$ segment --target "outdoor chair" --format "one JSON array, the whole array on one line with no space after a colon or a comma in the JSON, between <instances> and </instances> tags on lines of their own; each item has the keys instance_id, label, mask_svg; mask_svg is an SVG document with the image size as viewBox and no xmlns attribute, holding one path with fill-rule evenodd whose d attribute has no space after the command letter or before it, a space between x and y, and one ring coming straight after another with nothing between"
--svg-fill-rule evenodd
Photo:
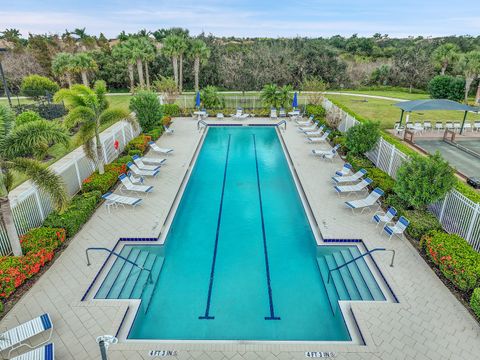
<instances>
[{"instance_id":1,"label":"outdoor chair","mask_svg":"<svg viewBox=\"0 0 480 360\"><path fill-rule=\"evenodd\" d=\"M141 157L138 155L134 155L132 158L134 162L140 170L155 171L159 169L160 167L160 165L148 165L143 162Z\"/></svg>"},{"instance_id":2,"label":"outdoor chair","mask_svg":"<svg viewBox=\"0 0 480 360\"><path fill-rule=\"evenodd\" d=\"M55 356L54 355L54 343L50 343L43 346L30 351L21 355L20 355L10 359L12 360L54 360Z\"/></svg>"},{"instance_id":3,"label":"outdoor chair","mask_svg":"<svg viewBox=\"0 0 480 360\"><path fill-rule=\"evenodd\" d=\"M144 157L139 158L145 163L157 165L163 165L165 164L167 159L166 158L162 158Z\"/></svg>"},{"instance_id":4,"label":"outdoor chair","mask_svg":"<svg viewBox=\"0 0 480 360\"><path fill-rule=\"evenodd\" d=\"M278 118L277 113L277 112L276 108L271 108L270 117L272 119L276 119Z\"/></svg>"},{"instance_id":5,"label":"outdoor chair","mask_svg":"<svg viewBox=\"0 0 480 360\"><path fill-rule=\"evenodd\" d=\"M423 126L424 130L427 131L431 131L432 129L432 125L430 121L424 121Z\"/></svg>"},{"instance_id":6,"label":"outdoor chair","mask_svg":"<svg viewBox=\"0 0 480 360\"><path fill-rule=\"evenodd\" d=\"M169 127L165 126L164 127L163 125L165 134L170 135L174 134L174 130Z\"/></svg>"},{"instance_id":7,"label":"outdoor chair","mask_svg":"<svg viewBox=\"0 0 480 360\"><path fill-rule=\"evenodd\" d=\"M137 165L133 164L132 162L128 162L127 165L127 166L132 172L133 173L138 176L142 176L155 177L159 174L159 170L151 171L153 170L145 170L139 169Z\"/></svg>"},{"instance_id":8,"label":"outdoor chair","mask_svg":"<svg viewBox=\"0 0 480 360\"><path fill-rule=\"evenodd\" d=\"M340 148L340 144L337 144L336 146L329 150L312 150L312 152L315 156L319 156L321 159L333 161L333 158L337 156L338 152L336 151Z\"/></svg>"},{"instance_id":9,"label":"outdoor chair","mask_svg":"<svg viewBox=\"0 0 480 360\"><path fill-rule=\"evenodd\" d=\"M330 136L330 131L328 130L320 137L309 137L307 138L310 143L316 143L323 142L327 141L329 134ZM318 134L320 134L321 132L319 129ZM313 134L316 135L318 135L317 134Z\"/></svg>"},{"instance_id":10,"label":"outdoor chair","mask_svg":"<svg viewBox=\"0 0 480 360\"><path fill-rule=\"evenodd\" d=\"M113 205L116 209L120 204L123 208L126 204L127 205L134 207L141 203L142 199L120 195L115 194L111 192L107 192L106 194L102 195L102 198L106 200L105 204L107 208L108 213L110 213L110 209Z\"/></svg>"},{"instance_id":11,"label":"outdoor chair","mask_svg":"<svg viewBox=\"0 0 480 360\"><path fill-rule=\"evenodd\" d=\"M473 129L476 131L480 131L480 121L475 121L473 125Z\"/></svg>"},{"instance_id":12,"label":"outdoor chair","mask_svg":"<svg viewBox=\"0 0 480 360\"><path fill-rule=\"evenodd\" d=\"M122 174L118 177L122 184L124 189L128 191L144 193L149 193L153 191L153 186L141 185L137 185L133 183L127 175L123 174Z\"/></svg>"},{"instance_id":13,"label":"outdoor chair","mask_svg":"<svg viewBox=\"0 0 480 360\"><path fill-rule=\"evenodd\" d=\"M440 131L444 129L443 123L441 122L436 122L435 125L435 130Z\"/></svg>"},{"instance_id":14,"label":"outdoor chair","mask_svg":"<svg viewBox=\"0 0 480 360\"><path fill-rule=\"evenodd\" d=\"M386 224L383 229L385 233L389 236L389 240L390 239L395 235L399 237L400 238L402 237L404 232L408 226L410 221L405 218L406 217L401 216L395 225L393 222L389 223Z\"/></svg>"},{"instance_id":15,"label":"outdoor chair","mask_svg":"<svg viewBox=\"0 0 480 360\"><path fill-rule=\"evenodd\" d=\"M463 130L466 131L472 131L472 124L469 122L465 122L464 125Z\"/></svg>"},{"instance_id":16,"label":"outdoor chair","mask_svg":"<svg viewBox=\"0 0 480 360\"><path fill-rule=\"evenodd\" d=\"M380 207L378 201L380 198L384 193L384 191L377 187L366 197L367 198L350 201L345 202L346 206L351 209L354 214L356 209L362 209L361 213L366 210L370 211L372 207L376 206L377 208Z\"/></svg>"},{"instance_id":17,"label":"outdoor chair","mask_svg":"<svg viewBox=\"0 0 480 360\"><path fill-rule=\"evenodd\" d=\"M341 170L336 171L335 175L336 174L338 176L345 176L351 173L352 169L352 165L349 163L345 163L342 168Z\"/></svg>"},{"instance_id":18,"label":"outdoor chair","mask_svg":"<svg viewBox=\"0 0 480 360\"><path fill-rule=\"evenodd\" d=\"M362 168L354 174L349 176L336 176L332 177L332 180L336 183L341 183L354 182L360 180L367 172L366 170Z\"/></svg>"},{"instance_id":19,"label":"outdoor chair","mask_svg":"<svg viewBox=\"0 0 480 360\"><path fill-rule=\"evenodd\" d=\"M373 215L372 220L372 221L376 222L377 226L377 228L380 223L385 223L385 224L393 220L394 216L398 213L394 207L389 207L386 212L377 212Z\"/></svg>"},{"instance_id":20,"label":"outdoor chair","mask_svg":"<svg viewBox=\"0 0 480 360\"><path fill-rule=\"evenodd\" d=\"M334 189L337 193L339 195L347 193L356 193L368 190L368 185L370 185L373 181L373 180L369 178L365 178L367 179L364 179L358 183L353 185L346 185L334 186Z\"/></svg>"},{"instance_id":21,"label":"outdoor chair","mask_svg":"<svg viewBox=\"0 0 480 360\"><path fill-rule=\"evenodd\" d=\"M461 123L459 122L455 122L453 123L454 131L460 131L461 127Z\"/></svg>"},{"instance_id":22,"label":"outdoor chair","mask_svg":"<svg viewBox=\"0 0 480 360\"><path fill-rule=\"evenodd\" d=\"M169 154L173 152L173 149L169 148L161 148L157 146L155 142L151 141L147 144L149 144L150 148L154 151L158 153L165 154Z\"/></svg>"},{"instance_id":23,"label":"outdoor chair","mask_svg":"<svg viewBox=\"0 0 480 360\"><path fill-rule=\"evenodd\" d=\"M286 117L286 112L284 108L280 108L279 113L279 117L284 118Z\"/></svg>"},{"instance_id":24,"label":"outdoor chair","mask_svg":"<svg viewBox=\"0 0 480 360\"><path fill-rule=\"evenodd\" d=\"M299 132L303 132L305 133L310 131L314 131L320 128L320 127L319 123L314 123L310 126L303 127L299 127L298 130Z\"/></svg>"},{"instance_id":25,"label":"outdoor chair","mask_svg":"<svg viewBox=\"0 0 480 360\"><path fill-rule=\"evenodd\" d=\"M321 126L317 128L318 129L312 131L308 131L304 132L305 135L310 137L315 136L317 136L322 135L324 127L324 125Z\"/></svg>"},{"instance_id":26,"label":"outdoor chair","mask_svg":"<svg viewBox=\"0 0 480 360\"><path fill-rule=\"evenodd\" d=\"M454 128L454 126L452 122L450 121L448 122L446 122L445 125L445 129L449 130L453 130Z\"/></svg>"},{"instance_id":27,"label":"outdoor chair","mask_svg":"<svg viewBox=\"0 0 480 360\"><path fill-rule=\"evenodd\" d=\"M295 120L296 124L299 126L305 126L312 125L314 124L313 119L314 121L314 117L312 114L307 121L301 121Z\"/></svg>"}]
</instances>

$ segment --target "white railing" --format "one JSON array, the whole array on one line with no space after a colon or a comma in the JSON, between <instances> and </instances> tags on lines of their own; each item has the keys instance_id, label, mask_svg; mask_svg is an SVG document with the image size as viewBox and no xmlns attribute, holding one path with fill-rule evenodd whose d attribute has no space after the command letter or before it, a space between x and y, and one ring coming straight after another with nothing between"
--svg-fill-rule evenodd
<instances>
[{"instance_id":1,"label":"white railing","mask_svg":"<svg viewBox=\"0 0 480 360\"><path fill-rule=\"evenodd\" d=\"M451 190L444 199L429 206L430 211L436 215L443 228L448 232L457 234L467 240L475 250L480 252L480 203L476 203L466 197L456 190ZM381 138L374 148L365 155L379 168L395 179L398 169L405 160L409 157L399 150L392 144ZM342 119L337 128L344 133L351 127L357 124L357 120L327 99L325 99L323 105L327 112L334 112Z\"/></svg>"},{"instance_id":2,"label":"white railing","mask_svg":"<svg viewBox=\"0 0 480 360\"><path fill-rule=\"evenodd\" d=\"M27 181L14 189L9 195L15 226L18 234L23 235L30 229L41 225L52 209L50 197L42 191L38 190L31 181ZM92 174L95 169L95 165L91 160L87 158L81 146L70 153L50 166L50 168L61 176L68 192L70 196L75 194L81 189L82 181ZM128 122L122 121L113 125L101 133L100 138L103 146L105 161L108 163L112 162L123 150L125 146L131 139L139 134L139 130L135 131ZM11 253L11 248L9 240L5 230L0 224L0 255L7 255ZM114 144L116 139L119 143L118 151L115 149Z\"/></svg>"}]
</instances>

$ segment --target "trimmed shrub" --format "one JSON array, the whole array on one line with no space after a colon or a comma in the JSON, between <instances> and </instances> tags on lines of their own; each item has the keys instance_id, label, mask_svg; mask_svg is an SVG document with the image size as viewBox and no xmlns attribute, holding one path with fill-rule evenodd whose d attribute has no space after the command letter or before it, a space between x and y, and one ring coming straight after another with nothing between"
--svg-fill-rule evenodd
<instances>
[{"instance_id":1,"label":"trimmed shrub","mask_svg":"<svg viewBox=\"0 0 480 360\"><path fill-rule=\"evenodd\" d=\"M205 108L210 109L216 109L221 108L225 106L225 102L223 98L221 98L216 87L214 86L209 86L211 85L207 86L201 90L201 103Z\"/></svg>"},{"instance_id":2,"label":"trimmed shrub","mask_svg":"<svg viewBox=\"0 0 480 360\"><path fill-rule=\"evenodd\" d=\"M156 141L161 135L164 131L163 127L159 127L151 130L147 133L148 137L149 135L153 141Z\"/></svg>"},{"instance_id":3,"label":"trimmed shrub","mask_svg":"<svg viewBox=\"0 0 480 360\"><path fill-rule=\"evenodd\" d=\"M318 105L308 104L306 107L306 112L308 116L313 115L315 119L324 119L326 114L326 110L322 107L324 106Z\"/></svg>"},{"instance_id":4,"label":"trimmed shrub","mask_svg":"<svg viewBox=\"0 0 480 360\"><path fill-rule=\"evenodd\" d=\"M162 113L163 109L158 100L156 92L146 91L143 90L138 92L131 98L129 107L131 111L134 111L141 127L145 132L150 130L154 127L160 124L162 117Z\"/></svg>"},{"instance_id":5,"label":"trimmed shrub","mask_svg":"<svg viewBox=\"0 0 480 360\"><path fill-rule=\"evenodd\" d=\"M346 157L347 161L351 164L355 172L363 168L367 170L376 166L367 158L364 155L360 154L357 155L349 152Z\"/></svg>"},{"instance_id":6,"label":"trimmed shrub","mask_svg":"<svg viewBox=\"0 0 480 360\"><path fill-rule=\"evenodd\" d=\"M44 226L56 228L59 227L64 228L68 237L73 237L87 221L94 212L102 194L100 191L93 191L91 192L87 192L80 195L76 195L72 200L70 204L64 212L60 214L56 211L52 212L44 221Z\"/></svg>"},{"instance_id":7,"label":"trimmed shrub","mask_svg":"<svg viewBox=\"0 0 480 360\"><path fill-rule=\"evenodd\" d=\"M130 152L136 152L133 154L131 154L120 157L116 160L115 159L115 163L120 164L127 164L127 163L132 161L132 156L137 155L141 155L141 153L137 150L133 150Z\"/></svg>"},{"instance_id":8,"label":"trimmed shrub","mask_svg":"<svg viewBox=\"0 0 480 360\"><path fill-rule=\"evenodd\" d=\"M371 150L375 146L378 141L380 137L379 122L366 121L352 127L347 131L346 136L346 146L351 153L355 154L363 154Z\"/></svg>"},{"instance_id":9,"label":"trimmed shrub","mask_svg":"<svg viewBox=\"0 0 480 360\"><path fill-rule=\"evenodd\" d=\"M37 252L43 249L50 251L52 251L59 247L64 241L66 237L65 229L59 228L39 227L41 228L35 228L30 230L20 238L21 247L25 255L31 252Z\"/></svg>"},{"instance_id":10,"label":"trimmed shrub","mask_svg":"<svg viewBox=\"0 0 480 360\"><path fill-rule=\"evenodd\" d=\"M368 168L368 172L367 176L371 178L373 182L370 186L373 188L379 187L384 191L386 195L393 193L393 189L395 185L395 180L393 179L386 173L380 169L375 167L371 167L373 168Z\"/></svg>"},{"instance_id":11,"label":"trimmed shrub","mask_svg":"<svg viewBox=\"0 0 480 360\"><path fill-rule=\"evenodd\" d=\"M410 222L410 223L406 231L408 235L417 240L419 240L425 235L433 231L442 231L442 227L435 215L425 210L397 210L398 211L402 211L402 215L406 217Z\"/></svg>"},{"instance_id":12,"label":"trimmed shrub","mask_svg":"<svg viewBox=\"0 0 480 360\"><path fill-rule=\"evenodd\" d=\"M29 75L22 79L20 88L21 94L28 97L37 98L50 94L52 95L59 90L59 85L55 82L46 77L38 75Z\"/></svg>"},{"instance_id":13,"label":"trimmed shrub","mask_svg":"<svg viewBox=\"0 0 480 360\"><path fill-rule=\"evenodd\" d=\"M151 141L151 136L144 134L142 134L137 137L131 140L127 145L125 150L128 154L131 150L137 150L141 151L141 154L144 154L148 146L148 142Z\"/></svg>"},{"instance_id":14,"label":"trimmed shrub","mask_svg":"<svg viewBox=\"0 0 480 360\"><path fill-rule=\"evenodd\" d=\"M473 311L479 319L480 317L480 288L476 288L473 292L470 301L470 305Z\"/></svg>"},{"instance_id":15,"label":"trimmed shrub","mask_svg":"<svg viewBox=\"0 0 480 360\"><path fill-rule=\"evenodd\" d=\"M394 207L400 215L403 215L405 211L409 208L409 204L399 197L396 194L392 193L385 198L384 203L387 207Z\"/></svg>"},{"instance_id":16,"label":"trimmed shrub","mask_svg":"<svg viewBox=\"0 0 480 360\"><path fill-rule=\"evenodd\" d=\"M128 156L132 157L136 155L140 155L139 156L143 155L141 150L132 149L134 150L129 150L128 152Z\"/></svg>"},{"instance_id":17,"label":"trimmed shrub","mask_svg":"<svg viewBox=\"0 0 480 360\"><path fill-rule=\"evenodd\" d=\"M177 117L181 115L181 110L178 104L165 104L163 105L162 106L162 111L165 116Z\"/></svg>"},{"instance_id":18,"label":"trimmed shrub","mask_svg":"<svg viewBox=\"0 0 480 360\"><path fill-rule=\"evenodd\" d=\"M432 99L447 99L455 101L460 101L464 99L465 79L457 77L450 76L438 75L431 79L428 85L428 91Z\"/></svg>"},{"instance_id":19,"label":"trimmed shrub","mask_svg":"<svg viewBox=\"0 0 480 360\"><path fill-rule=\"evenodd\" d=\"M15 119L15 124L17 125L21 125L26 123L40 120L44 120L37 112L29 110L22 113L18 115Z\"/></svg>"},{"instance_id":20,"label":"trimmed shrub","mask_svg":"<svg viewBox=\"0 0 480 360\"><path fill-rule=\"evenodd\" d=\"M98 191L102 193L102 194L106 192L113 186L116 184L119 175L126 172L126 165L118 163L113 163L105 165L105 173L100 175L97 171L82 181L82 192L87 193L93 191Z\"/></svg>"},{"instance_id":21,"label":"trimmed shrub","mask_svg":"<svg viewBox=\"0 0 480 360\"><path fill-rule=\"evenodd\" d=\"M443 275L451 281L458 288L463 291L468 291L473 289L479 285L480 279L480 254L475 251L464 239L457 235L438 231L434 231L423 237L421 243L424 250L428 258L439 268Z\"/></svg>"},{"instance_id":22,"label":"trimmed shrub","mask_svg":"<svg viewBox=\"0 0 480 360\"><path fill-rule=\"evenodd\" d=\"M453 170L438 152L430 157L415 156L409 161L405 161L397 171L397 180L394 189L398 196L415 208L424 208L429 204L431 204L443 198L447 192L451 190L456 182Z\"/></svg>"}]
</instances>

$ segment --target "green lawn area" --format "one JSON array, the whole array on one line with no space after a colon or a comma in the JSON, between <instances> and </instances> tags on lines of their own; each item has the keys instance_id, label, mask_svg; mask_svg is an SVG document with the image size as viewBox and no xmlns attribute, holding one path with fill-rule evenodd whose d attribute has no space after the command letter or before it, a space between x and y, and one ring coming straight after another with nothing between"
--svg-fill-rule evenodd
<instances>
[{"instance_id":1,"label":"green lawn area","mask_svg":"<svg viewBox=\"0 0 480 360\"><path fill-rule=\"evenodd\" d=\"M383 129L391 129L400 118L401 110L393 105L396 101L385 100L381 99L363 98L354 96L334 95L327 95L327 98L337 101L364 118L380 122ZM410 121L447 121L462 121L464 112L455 111L430 111L426 112L414 112L410 114ZM480 115L468 113L468 121L480 120ZM379 92L385 96L389 92Z\"/></svg>"}]
</instances>

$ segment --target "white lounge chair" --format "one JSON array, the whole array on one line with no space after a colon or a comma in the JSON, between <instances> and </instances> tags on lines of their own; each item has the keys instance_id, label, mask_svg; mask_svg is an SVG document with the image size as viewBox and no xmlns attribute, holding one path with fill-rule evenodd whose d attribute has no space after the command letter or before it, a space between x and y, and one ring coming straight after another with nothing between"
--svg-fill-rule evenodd
<instances>
[{"instance_id":1,"label":"white lounge chair","mask_svg":"<svg viewBox=\"0 0 480 360\"><path fill-rule=\"evenodd\" d=\"M54 355L54 343L50 343L45 345L28 352L10 359L11 360L54 360L55 356Z\"/></svg>"},{"instance_id":2,"label":"white lounge chair","mask_svg":"<svg viewBox=\"0 0 480 360\"><path fill-rule=\"evenodd\" d=\"M354 174L349 176L336 176L332 177L332 180L336 183L341 183L354 182L362 178L367 172L366 170L362 168Z\"/></svg>"},{"instance_id":3,"label":"white lounge chair","mask_svg":"<svg viewBox=\"0 0 480 360\"><path fill-rule=\"evenodd\" d=\"M480 121L475 121L473 125L474 130L476 131L480 131Z\"/></svg>"},{"instance_id":4,"label":"white lounge chair","mask_svg":"<svg viewBox=\"0 0 480 360\"><path fill-rule=\"evenodd\" d=\"M461 127L461 123L459 122L454 122L453 125L454 131L460 131Z\"/></svg>"},{"instance_id":5,"label":"white lounge chair","mask_svg":"<svg viewBox=\"0 0 480 360\"><path fill-rule=\"evenodd\" d=\"M355 209L362 209L361 213L365 210L370 210L370 208L374 206L378 207L380 206L378 202L379 198L385 193L380 188L376 188L366 197L367 198L350 201L345 202L346 206L351 209L354 214Z\"/></svg>"},{"instance_id":6,"label":"white lounge chair","mask_svg":"<svg viewBox=\"0 0 480 360\"><path fill-rule=\"evenodd\" d=\"M123 174L122 173L119 177L120 180L125 189L129 191L144 193L149 193L153 191L153 186L142 185L134 184L127 175Z\"/></svg>"},{"instance_id":7,"label":"white lounge chair","mask_svg":"<svg viewBox=\"0 0 480 360\"><path fill-rule=\"evenodd\" d=\"M345 176L350 174L353 168L351 164L349 163L345 163L342 168L342 169L335 172L336 176Z\"/></svg>"},{"instance_id":8,"label":"white lounge chair","mask_svg":"<svg viewBox=\"0 0 480 360\"><path fill-rule=\"evenodd\" d=\"M336 146L329 150L320 150L316 149L312 150L312 152L315 156L319 156L322 159L331 160L331 162L336 155L337 155L337 151L340 147L340 145L338 143Z\"/></svg>"},{"instance_id":9,"label":"white lounge chair","mask_svg":"<svg viewBox=\"0 0 480 360\"><path fill-rule=\"evenodd\" d=\"M147 144L149 144L150 148L154 151L158 153L165 154L169 154L173 152L173 149L169 148L162 148L158 147L155 142L151 141Z\"/></svg>"},{"instance_id":10,"label":"white lounge chair","mask_svg":"<svg viewBox=\"0 0 480 360\"><path fill-rule=\"evenodd\" d=\"M136 185L140 185L144 183L144 177L140 176L136 177L130 170L129 172L128 170L127 175L132 183Z\"/></svg>"},{"instance_id":11,"label":"white lounge chair","mask_svg":"<svg viewBox=\"0 0 480 360\"><path fill-rule=\"evenodd\" d=\"M32 348L42 345L50 341L53 330L53 324L48 313L46 313L0 334L0 352L9 349L8 356L9 358L12 351L24 346ZM48 338L39 343L34 345L26 343L26 341L48 330Z\"/></svg>"},{"instance_id":12,"label":"white lounge chair","mask_svg":"<svg viewBox=\"0 0 480 360\"><path fill-rule=\"evenodd\" d=\"M315 124L314 123L314 117L312 114L307 121L300 121L296 120L296 124L299 126L306 126L304 127L311 125Z\"/></svg>"},{"instance_id":13,"label":"white lounge chair","mask_svg":"<svg viewBox=\"0 0 480 360\"><path fill-rule=\"evenodd\" d=\"M318 126L316 130L310 131L308 131L304 132L305 135L309 137L317 136L322 135L324 131L322 130L326 127L323 125L319 126Z\"/></svg>"},{"instance_id":14,"label":"white lounge chair","mask_svg":"<svg viewBox=\"0 0 480 360\"><path fill-rule=\"evenodd\" d=\"M386 224L387 223L393 220L394 216L398 213L394 207L389 207L386 212L376 212L373 216L371 221L376 222L377 226L382 223Z\"/></svg>"},{"instance_id":15,"label":"white lounge chair","mask_svg":"<svg viewBox=\"0 0 480 360\"><path fill-rule=\"evenodd\" d=\"M238 107L235 114L230 114L230 117L240 117L243 113L243 108L239 107Z\"/></svg>"},{"instance_id":16,"label":"white lounge chair","mask_svg":"<svg viewBox=\"0 0 480 360\"><path fill-rule=\"evenodd\" d=\"M118 205L120 205L124 207L124 205L129 205L133 207L134 207L141 203L142 199L140 198L129 197L112 193L113 192L108 192L105 194L101 196L106 200L105 206L106 204L107 210L110 214L110 208L113 206L118 207Z\"/></svg>"},{"instance_id":17,"label":"white lounge chair","mask_svg":"<svg viewBox=\"0 0 480 360\"><path fill-rule=\"evenodd\" d=\"M130 162L126 164L128 165L127 166L131 171L131 172L138 176L148 176L155 177L159 174L159 170L152 171L150 170L142 170L138 168L138 166Z\"/></svg>"},{"instance_id":18,"label":"white lounge chair","mask_svg":"<svg viewBox=\"0 0 480 360\"><path fill-rule=\"evenodd\" d=\"M328 130L320 137L307 137L307 140L312 143L316 143L323 142L327 141L328 136L330 135L330 131ZM321 132L320 129L319 132Z\"/></svg>"},{"instance_id":19,"label":"white lounge chair","mask_svg":"<svg viewBox=\"0 0 480 360\"><path fill-rule=\"evenodd\" d=\"M394 235L396 235L400 238L402 237L404 232L408 226L409 224L409 220L402 216L401 216L398 221L394 224L395 223L388 223L383 227L384 232L388 235L390 240Z\"/></svg>"},{"instance_id":20,"label":"white lounge chair","mask_svg":"<svg viewBox=\"0 0 480 360\"><path fill-rule=\"evenodd\" d=\"M286 117L286 112L284 108L280 108L279 113L279 117L283 118Z\"/></svg>"},{"instance_id":21,"label":"white lounge chair","mask_svg":"<svg viewBox=\"0 0 480 360\"><path fill-rule=\"evenodd\" d=\"M438 133L439 132L444 129L444 127L443 122L438 122L438 120L435 124L435 131L436 129Z\"/></svg>"},{"instance_id":22,"label":"white lounge chair","mask_svg":"<svg viewBox=\"0 0 480 360\"><path fill-rule=\"evenodd\" d=\"M358 183L353 185L346 185L334 186L334 190L340 195L341 194L359 192L361 192L369 189L366 187L371 184L373 180L369 178L365 178L367 179L364 179Z\"/></svg>"},{"instance_id":23,"label":"white lounge chair","mask_svg":"<svg viewBox=\"0 0 480 360\"><path fill-rule=\"evenodd\" d=\"M319 123L314 123L310 126L304 127L299 127L297 131L305 133L311 131L315 131L320 128L320 127Z\"/></svg>"},{"instance_id":24,"label":"white lounge chair","mask_svg":"<svg viewBox=\"0 0 480 360\"><path fill-rule=\"evenodd\" d=\"M424 121L423 126L424 130L427 131L431 131L432 129L432 125L431 121Z\"/></svg>"},{"instance_id":25,"label":"white lounge chair","mask_svg":"<svg viewBox=\"0 0 480 360\"><path fill-rule=\"evenodd\" d=\"M170 135L174 134L174 130L169 127L165 126L164 127L163 125L165 134Z\"/></svg>"},{"instance_id":26,"label":"white lounge chair","mask_svg":"<svg viewBox=\"0 0 480 360\"><path fill-rule=\"evenodd\" d=\"M160 165L148 165L143 162L142 158L138 155L134 155L132 158L134 162L138 167L140 170L155 171L159 169L160 167Z\"/></svg>"},{"instance_id":27,"label":"white lounge chair","mask_svg":"<svg viewBox=\"0 0 480 360\"><path fill-rule=\"evenodd\" d=\"M271 108L270 117L272 119L276 119L278 118L277 113L277 112L276 108Z\"/></svg>"},{"instance_id":28,"label":"white lounge chair","mask_svg":"<svg viewBox=\"0 0 480 360\"><path fill-rule=\"evenodd\" d=\"M238 115L233 115L232 118L237 120L241 120L245 119L249 117L249 114L242 114Z\"/></svg>"},{"instance_id":29,"label":"white lounge chair","mask_svg":"<svg viewBox=\"0 0 480 360\"><path fill-rule=\"evenodd\" d=\"M159 158L145 157L141 157L141 161L142 159L143 163L145 163L157 165L164 165L167 159L165 158Z\"/></svg>"}]
</instances>

